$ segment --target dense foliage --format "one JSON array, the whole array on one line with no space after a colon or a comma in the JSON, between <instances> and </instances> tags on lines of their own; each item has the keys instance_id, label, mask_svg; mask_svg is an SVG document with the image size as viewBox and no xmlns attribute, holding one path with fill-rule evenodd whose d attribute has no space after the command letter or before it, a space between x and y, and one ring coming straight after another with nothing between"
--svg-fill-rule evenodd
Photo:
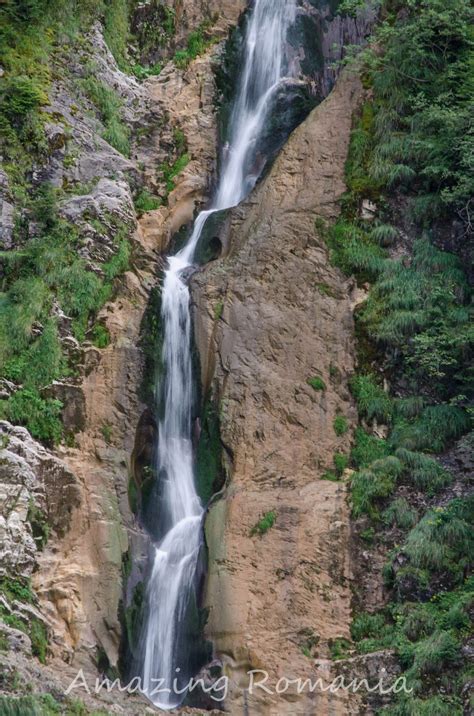
<instances>
[{"instance_id":1,"label":"dense foliage","mask_svg":"<svg viewBox=\"0 0 474 716\"><path fill-rule=\"evenodd\" d=\"M355 314L360 368L350 383L363 425L357 429L351 456L353 469L351 497L353 514L360 522L364 549L373 542L393 547L383 575L393 599L384 611L375 614L359 613L354 620L352 638L361 653L394 647L413 691L381 711L392 716L462 714L461 692L468 678L461 651L468 634L474 599L473 582L469 575L472 563L474 502L469 494L455 498L448 490L455 478L436 457L464 435L465 447L472 446L473 351L472 290L466 274L474 183L472 167L474 144L473 117L473 11L469 0L387 0L380 4L380 20L369 48L359 56L365 84L370 93L353 130L346 170L348 190L344 198L342 216L327 238L333 261L346 273L355 275L360 285L370 282L368 298ZM349 0L341 4L340 12L352 12L363 3ZM385 426L386 438L378 437L380 425ZM456 493L467 491L462 482Z\"/></svg>"}]
</instances>

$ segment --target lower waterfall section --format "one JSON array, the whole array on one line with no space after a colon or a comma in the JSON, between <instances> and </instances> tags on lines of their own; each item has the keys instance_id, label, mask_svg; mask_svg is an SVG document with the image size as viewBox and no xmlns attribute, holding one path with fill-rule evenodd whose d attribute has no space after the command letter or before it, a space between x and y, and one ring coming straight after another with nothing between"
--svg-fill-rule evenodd
<instances>
[{"instance_id":1,"label":"lower waterfall section","mask_svg":"<svg viewBox=\"0 0 474 716\"><path fill-rule=\"evenodd\" d=\"M190 300L187 277L192 270L196 248L207 220L214 213L236 206L249 194L259 177L265 163L259 153L260 143L279 90L291 76L292 68L286 57L286 37L295 16L294 0L256 0L249 17L245 33L242 68L230 122L229 141L223 150L222 167L214 201L209 209L199 214L188 242L176 255L169 257L162 290L161 311L164 334L162 356L164 378L160 394L156 396L157 412L163 416L158 422L158 442L155 460L155 473L159 482L160 503L157 512L158 528L152 529L151 568L146 593L146 610L141 639L139 673L146 696L159 707L167 710L177 706L185 699L186 685L194 671L188 660L190 636L187 624L189 604L197 599L199 557L203 543L202 526L204 512L195 487L195 459L192 441L193 376L192 371ZM160 695L152 696L153 690L161 683Z\"/></svg>"}]
</instances>

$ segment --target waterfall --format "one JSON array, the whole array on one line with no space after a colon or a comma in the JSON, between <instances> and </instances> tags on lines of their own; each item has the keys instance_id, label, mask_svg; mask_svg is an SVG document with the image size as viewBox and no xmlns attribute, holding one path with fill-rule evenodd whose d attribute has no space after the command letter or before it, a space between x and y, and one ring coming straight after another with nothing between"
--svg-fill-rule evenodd
<instances>
[{"instance_id":1,"label":"waterfall","mask_svg":"<svg viewBox=\"0 0 474 716\"><path fill-rule=\"evenodd\" d=\"M147 588L147 617L142 640L141 686L147 690L149 698L160 708L171 709L183 701L183 686L193 674L187 674L179 660L188 650L184 622L189 601L193 592L199 555L202 544L202 527L204 512L195 488L191 432L192 380L190 294L182 271L192 265L195 250L208 217L215 212L235 206L251 191L259 176L258 145L272 108L272 100L289 70L285 61L286 35L295 15L295 0L256 0L248 20L245 34L243 65L230 122L229 144L225 148L219 182L211 208L199 214L188 242L176 255L169 257L162 292L162 316L164 328L163 362L165 371L164 398L164 416L159 425L157 469L164 486L160 515L170 529L153 549L153 566ZM162 679L162 689L169 690L156 696L150 695L158 679Z\"/></svg>"}]
</instances>

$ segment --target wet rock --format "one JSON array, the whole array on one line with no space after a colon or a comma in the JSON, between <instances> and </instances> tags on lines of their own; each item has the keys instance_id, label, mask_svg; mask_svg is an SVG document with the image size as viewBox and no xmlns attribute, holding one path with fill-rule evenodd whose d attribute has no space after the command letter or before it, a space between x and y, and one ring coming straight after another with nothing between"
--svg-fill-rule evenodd
<instances>
[{"instance_id":1,"label":"wet rock","mask_svg":"<svg viewBox=\"0 0 474 716\"><path fill-rule=\"evenodd\" d=\"M354 112L363 95L359 78L345 73L327 99L294 131L269 173L245 204L234 211L229 229L222 232L223 255L192 277L191 284L193 298L196 341L200 356L203 394L211 394L220 407L220 434L228 460L228 480L223 499L210 507L206 528L210 562L206 598L209 614L207 633L232 680L231 708L243 708L241 682L248 668L264 668L272 679L282 674L310 675L311 666L298 644L297 635L307 628L319 636L318 650L323 657L329 654L329 641L339 636L349 637L351 614L349 518L346 483L319 479L332 464L334 452L348 452L351 433L338 438L333 429L334 417L342 412L353 426L357 416L346 383L354 368L352 309L349 284L329 263L324 241L315 230L316 220L332 223L339 214L339 199L345 190L344 168ZM248 708L273 710L278 714L311 713L313 707L301 695L299 703L254 697ZM317 706L321 713L346 714L350 707L344 697L321 696ZM251 536L253 527L270 511L277 513L274 525L261 537ZM314 374L322 377L327 388L316 395L307 382ZM331 288L331 295L322 295L317 286L322 282ZM330 381L336 367L341 380ZM223 306L216 321L216 304Z\"/></svg>"}]
</instances>

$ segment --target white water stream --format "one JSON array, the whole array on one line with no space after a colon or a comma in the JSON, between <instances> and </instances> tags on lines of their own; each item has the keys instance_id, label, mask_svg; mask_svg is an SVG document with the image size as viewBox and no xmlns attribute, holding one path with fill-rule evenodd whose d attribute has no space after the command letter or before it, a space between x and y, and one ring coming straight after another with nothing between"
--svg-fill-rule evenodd
<instances>
[{"instance_id":1,"label":"white water stream","mask_svg":"<svg viewBox=\"0 0 474 716\"><path fill-rule=\"evenodd\" d=\"M192 388L190 293L182 271L192 265L194 253L206 221L211 214L237 205L249 194L258 178L258 147L270 113L274 97L288 70L285 61L285 48L288 29L295 18L295 0L256 0L248 20L243 49L243 66L230 123L230 136L214 201L211 208L198 214L190 240L175 256L169 257L162 293L162 316L164 328L163 362L165 370L164 416L159 426L158 455L158 472L164 481L162 507L170 526L169 531L155 548L153 567L147 589L147 620L143 646L142 687L148 690L149 697L159 708L170 709L180 704L185 696L174 693L173 680L180 671L180 655L187 651L186 634L182 626L194 582L202 539L202 524L204 512L194 485L194 464L191 434ZM162 687L170 692L151 697L157 679L163 679Z\"/></svg>"}]
</instances>

